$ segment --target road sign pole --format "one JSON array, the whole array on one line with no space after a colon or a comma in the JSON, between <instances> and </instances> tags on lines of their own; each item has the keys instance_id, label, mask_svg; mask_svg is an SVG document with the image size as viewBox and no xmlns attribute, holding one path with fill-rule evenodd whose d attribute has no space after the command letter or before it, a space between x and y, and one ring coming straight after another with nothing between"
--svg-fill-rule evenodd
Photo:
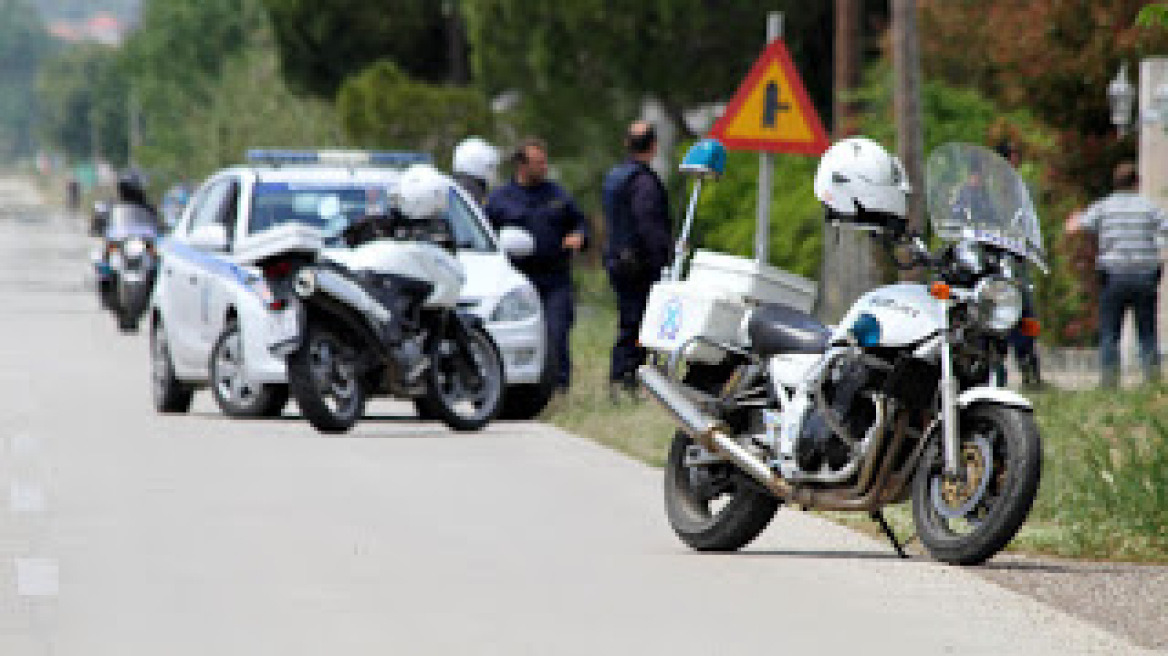
<instances>
[{"instance_id":1,"label":"road sign pole","mask_svg":"<svg viewBox=\"0 0 1168 656\"><path fill-rule=\"evenodd\" d=\"M763 264L768 263L769 249L770 217L774 160L774 154L764 151L760 156L755 243L755 258L758 263ZM767 19L767 45L781 38L783 17L782 12L769 12Z\"/></svg>"}]
</instances>

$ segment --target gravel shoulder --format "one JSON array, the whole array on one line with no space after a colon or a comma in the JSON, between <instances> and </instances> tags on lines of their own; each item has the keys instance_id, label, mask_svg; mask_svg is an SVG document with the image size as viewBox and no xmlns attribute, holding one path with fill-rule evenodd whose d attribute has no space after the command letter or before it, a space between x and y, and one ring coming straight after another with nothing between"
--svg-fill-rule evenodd
<instances>
[{"instance_id":1,"label":"gravel shoulder","mask_svg":"<svg viewBox=\"0 0 1168 656\"><path fill-rule=\"evenodd\" d=\"M1168 566L1079 561L1011 555L999 556L985 566L973 569L976 574L1006 588L1028 596L1123 637L1140 646L1168 653Z\"/></svg>"}]
</instances>

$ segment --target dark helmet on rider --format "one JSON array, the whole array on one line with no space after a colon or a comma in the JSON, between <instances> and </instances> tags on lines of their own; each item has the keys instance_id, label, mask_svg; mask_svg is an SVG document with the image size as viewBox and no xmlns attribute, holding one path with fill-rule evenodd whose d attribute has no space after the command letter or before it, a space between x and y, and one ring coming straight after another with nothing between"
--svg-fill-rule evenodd
<instances>
[{"instance_id":1,"label":"dark helmet on rider","mask_svg":"<svg viewBox=\"0 0 1168 656\"><path fill-rule=\"evenodd\" d=\"M134 169L130 169L120 173L117 182L117 191L119 199L126 202L145 204L146 195L145 182L141 173Z\"/></svg>"}]
</instances>

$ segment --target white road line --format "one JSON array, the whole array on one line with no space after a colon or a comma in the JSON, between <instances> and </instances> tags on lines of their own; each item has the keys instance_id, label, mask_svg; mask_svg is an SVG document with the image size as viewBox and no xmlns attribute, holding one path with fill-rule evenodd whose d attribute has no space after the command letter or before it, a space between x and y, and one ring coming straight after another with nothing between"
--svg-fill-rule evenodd
<instances>
[{"instance_id":1,"label":"white road line","mask_svg":"<svg viewBox=\"0 0 1168 656\"><path fill-rule=\"evenodd\" d=\"M40 557L20 557L14 559L16 575L17 594L22 597L57 597L59 590L59 567L56 559Z\"/></svg>"},{"instance_id":2,"label":"white road line","mask_svg":"<svg viewBox=\"0 0 1168 656\"><path fill-rule=\"evenodd\" d=\"M42 487L38 484L17 479L12 481L10 485L9 507L13 513L41 513L46 511L47 505L45 492Z\"/></svg>"}]
</instances>

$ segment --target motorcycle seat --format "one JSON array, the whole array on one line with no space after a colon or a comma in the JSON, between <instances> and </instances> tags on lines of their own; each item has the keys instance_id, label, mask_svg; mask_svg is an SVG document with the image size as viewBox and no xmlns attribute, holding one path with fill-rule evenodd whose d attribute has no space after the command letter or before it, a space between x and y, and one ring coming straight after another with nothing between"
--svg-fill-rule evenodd
<instances>
[{"instance_id":1,"label":"motorcycle seat","mask_svg":"<svg viewBox=\"0 0 1168 656\"><path fill-rule=\"evenodd\" d=\"M748 322L747 330L752 350L759 355L766 357L779 354L814 354L823 353L828 347L830 332L826 326L810 315L788 306L779 304L762 304L753 311Z\"/></svg>"}]
</instances>

